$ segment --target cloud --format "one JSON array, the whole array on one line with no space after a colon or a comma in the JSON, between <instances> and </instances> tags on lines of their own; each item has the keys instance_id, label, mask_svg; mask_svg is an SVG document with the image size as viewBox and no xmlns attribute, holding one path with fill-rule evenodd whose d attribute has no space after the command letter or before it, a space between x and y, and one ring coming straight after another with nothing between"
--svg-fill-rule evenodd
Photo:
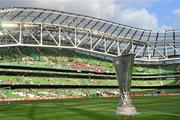
<instances>
[{"instance_id":1,"label":"cloud","mask_svg":"<svg viewBox=\"0 0 180 120\"><path fill-rule=\"evenodd\" d=\"M173 13L175 16L177 24L180 24L180 8L173 10Z\"/></svg>"},{"instance_id":2,"label":"cloud","mask_svg":"<svg viewBox=\"0 0 180 120\"><path fill-rule=\"evenodd\" d=\"M146 28L151 29L156 29L157 27L157 21L158 21L155 13L151 13L146 9L144 8L145 6L158 1L160 0L15 0L0 0L0 7L15 6L32 7L36 7L54 9L70 12L87 15L96 17L106 19L124 24L129 25L136 27Z\"/></svg>"},{"instance_id":3,"label":"cloud","mask_svg":"<svg viewBox=\"0 0 180 120\"><path fill-rule=\"evenodd\" d=\"M160 29L161 30L169 30L174 28L172 26L162 25Z\"/></svg>"},{"instance_id":4,"label":"cloud","mask_svg":"<svg viewBox=\"0 0 180 120\"><path fill-rule=\"evenodd\" d=\"M125 24L132 26L144 28L153 29L157 29L157 18L155 14L150 14L146 9L142 8L143 9L127 9L123 11L122 10L120 14L119 12L119 16L115 19L119 19L116 21L120 21L118 22Z\"/></svg>"},{"instance_id":5,"label":"cloud","mask_svg":"<svg viewBox=\"0 0 180 120\"><path fill-rule=\"evenodd\" d=\"M46 8L56 9L65 11L70 12L81 14L97 17L102 18L106 18L107 16L112 17L113 17L115 13L116 5L115 0L43 0L43 3L41 0L37 0L37 2L38 6L42 6Z\"/></svg>"}]
</instances>

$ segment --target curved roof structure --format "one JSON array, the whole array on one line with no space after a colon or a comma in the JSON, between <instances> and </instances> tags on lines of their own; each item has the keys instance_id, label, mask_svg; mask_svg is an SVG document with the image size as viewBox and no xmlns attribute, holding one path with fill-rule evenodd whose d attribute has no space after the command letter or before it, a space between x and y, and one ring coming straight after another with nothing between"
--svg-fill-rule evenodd
<instances>
[{"instance_id":1,"label":"curved roof structure","mask_svg":"<svg viewBox=\"0 0 180 120\"><path fill-rule=\"evenodd\" d=\"M0 9L0 47L19 46L46 47L68 48L73 49L77 49L85 51L93 52L110 56L118 56L122 54L132 53L136 53L136 60L147 61L157 61L176 60L180 60L180 29L172 30L155 31L151 30L138 28L125 25L93 17L76 14L54 10L35 8L28 8L17 7L13 8L4 8Z\"/></svg>"}]
</instances>

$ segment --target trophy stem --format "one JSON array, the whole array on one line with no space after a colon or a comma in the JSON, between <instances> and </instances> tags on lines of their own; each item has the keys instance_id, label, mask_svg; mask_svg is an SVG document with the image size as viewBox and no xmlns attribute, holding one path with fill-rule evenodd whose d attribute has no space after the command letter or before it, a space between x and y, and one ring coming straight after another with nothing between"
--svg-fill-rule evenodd
<instances>
[{"instance_id":1,"label":"trophy stem","mask_svg":"<svg viewBox=\"0 0 180 120\"><path fill-rule=\"evenodd\" d=\"M136 110L136 109L132 103L130 95L131 82L132 78L132 71L134 63L134 54L130 54L126 55L120 56L113 58L113 60L117 76L120 91L119 104L119 105L116 112L117 115L134 115L139 114Z\"/></svg>"}]
</instances>

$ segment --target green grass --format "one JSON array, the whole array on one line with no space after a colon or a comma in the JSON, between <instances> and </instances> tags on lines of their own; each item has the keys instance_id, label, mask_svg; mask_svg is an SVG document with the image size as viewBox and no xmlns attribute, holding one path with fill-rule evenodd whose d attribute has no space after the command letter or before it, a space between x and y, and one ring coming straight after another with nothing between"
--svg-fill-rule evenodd
<instances>
[{"instance_id":1,"label":"green grass","mask_svg":"<svg viewBox=\"0 0 180 120\"><path fill-rule=\"evenodd\" d=\"M3 120L62 120L116 120L179 120L180 118L180 97L178 96L173 96L161 97L155 96L157 97L133 97L133 102L137 109L141 114L140 115L132 116L116 116L115 114L116 108L118 104L118 98L86 98L82 100L76 99L66 100L42 102L43 101L36 101L27 103L23 102L13 103L9 104L5 103L1 103L0 106L0 119Z\"/></svg>"}]
</instances>

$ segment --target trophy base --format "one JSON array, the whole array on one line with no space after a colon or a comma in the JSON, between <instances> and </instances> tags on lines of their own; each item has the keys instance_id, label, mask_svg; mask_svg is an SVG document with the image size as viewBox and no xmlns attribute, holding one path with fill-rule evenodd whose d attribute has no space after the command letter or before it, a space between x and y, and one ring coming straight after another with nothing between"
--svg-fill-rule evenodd
<instances>
[{"instance_id":1,"label":"trophy base","mask_svg":"<svg viewBox=\"0 0 180 120\"><path fill-rule=\"evenodd\" d=\"M118 107L116 113L116 115L130 115L128 116L133 115L137 115L141 114L137 112L135 108L136 107Z\"/></svg>"}]
</instances>

